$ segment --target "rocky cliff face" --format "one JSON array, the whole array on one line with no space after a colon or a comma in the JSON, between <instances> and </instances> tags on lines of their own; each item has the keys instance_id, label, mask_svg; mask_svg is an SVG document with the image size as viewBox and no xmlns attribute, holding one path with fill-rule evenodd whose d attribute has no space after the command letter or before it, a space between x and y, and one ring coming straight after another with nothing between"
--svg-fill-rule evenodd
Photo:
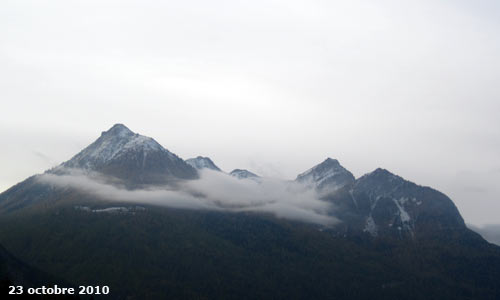
<instances>
[{"instance_id":1,"label":"rocky cliff face","mask_svg":"<svg viewBox=\"0 0 500 300\"><path fill-rule=\"evenodd\" d=\"M329 159L298 176L297 181L316 188L321 192L328 191L328 193L323 193L323 199L335 203L334 215L342 221L341 225L350 231L367 233L374 237L382 235L405 237L414 237L420 234L465 229L465 224L457 208L447 196L431 188L418 185L380 168L357 179L352 174L339 164L337 160Z\"/></svg>"}]
</instances>

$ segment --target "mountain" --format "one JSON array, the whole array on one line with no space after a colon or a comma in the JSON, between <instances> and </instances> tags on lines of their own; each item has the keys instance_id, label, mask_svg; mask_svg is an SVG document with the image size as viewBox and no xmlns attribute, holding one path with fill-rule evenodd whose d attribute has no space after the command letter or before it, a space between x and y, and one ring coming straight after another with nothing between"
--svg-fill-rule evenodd
<instances>
[{"instance_id":1,"label":"mountain","mask_svg":"<svg viewBox=\"0 0 500 300\"><path fill-rule=\"evenodd\" d=\"M380 168L357 179L335 159L327 158L326 160L298 176L296 181L319 191L325 201L332 202L336 208L332 214L341 221L345 231L355 234L366 233L374 237L381 235L387 236L415 238L422 235L437 234L448 231L460 231L467 230L464 221L452 200L440 192L428 187L420 186L390 172L384 169Z\"/></svg>"},{"instance_id":2,"label":"mountain","mask_svg":"<svg viewBox=\"0 0 500 300\"><path fill-rule=\"evenodd\" d=\"M180 181L185 180L198 179L198 171L176 155L164 148L153 139L133 132L122 124L116 124L107 131L103 132L99 138L69 160L52 169L45 172L47 174L61 175L70 174L75 170L91 176L98 176L110 183L117 183L131 189L159 185L174 185ZM14 211L32 205L45 205L49 202L82 196L71 190L59 189L39 182L40 175L34 175L12 187L0 195L0 211Z\"/></svg>"},{"instance_id":3,"label":"mountain","mask_svg":"<svg viewBox=\"0 0 500 300\"><path fill-rule=\"evenodd\" d=\"M171 193L173 187L196 185L197 169L162 147L152 139L135 134L123 125L117 124L70 160L49 171L45 175L57 176L70 174L74 171L106 179L111 191L119 190L138 197L136 201L118 198L113 201L102 199L97 194L69 186L59 187L45 184L35 175L0 194L0 241L6 250L33 267L58 276L75 285L110 285L112 299L409 299L496 300L500 298L500 247L488 243L478 234L468 229L452 200L439 191L413 183L384 169L380 169L356 178L336 160L330 158L298 176L294 183L277 184L280 188L294 190L295 186L310 188L303 197L279 199L291 193L272 192L275 182L260 185L259 199L250 199L255 207L271 206L281 208L289 214L301 213L303 209L328 214L339 221L333 225L321 225L274 216L257 210L250 211L238 201L246 201L244 190L255 189L257 185L240 184L243 188L235 188L233 206L240 208L235 213L224 210L179 209L145 203L143 198L146 192L154 193L161 189L169 195L186 195ZM215 191L231 192L235 180L224 180L222 185L215 185ZM260 178L249 171L237 169L230 173L237 178ZM196 166L209 165L203 157L191 162ZM203 201L203 192L190 194L196 201ZM288 206L282 204L299 200L303 206ZM261 201L267 192L272 201ZM309 203L326 204L308 208ZM162 204L163 198L158 197L155 203ZM23 266L10 263L21 271ZM208 181L210 187L218 181Z\"/></svg>"},{"instance_id":4,"label":"mountain","mask_svg":"<svg viewBox=\"0 0 500 300\"><path fill-rule=\"evenodd\" d=\"M251 178L255 179L259 178L259 176L245 169L235 169L229 173L230 175L239 179L246 179L248 178L253 179Z\"/></svg>"},{"instance_id":5,"label":"mountain","mask_svg":"<svg viewBox=\"0 0 500 300\"><path fill-rule=\"evenodd\" d=\"M133 132L125 126L121 124L116 124L110 129L102 133L98 139L68 161L63 163L51 172L59 172L65 168L78 169L97 172L123 180L127 183L135 185L152 184L163 184L182 179L196 179L198 176L197 171L183 160L163 147L153 139Z\"/></svg>"},{"instance_id":6,"label":"mountain","mask_svg":"<svg viewBox=\"0 0 500 300\"><path fill-rule=\"evenodd\" d=\"M335 194L328 197L328 201L335 203L336 207L335 216L341 220L350 230L366 232L375 237L379 235L406 236L413 238L423 235L438 234L445 232L460 231L466 230L465 223L453 202L445 195L431 188L420 186L391 173L384 169L379 168L372 172L361 177L346 185Z\"/></svg>"},{"instance_id":7,"label":"mountain","mask_svg":"<svg viewBox=\"0 0 500 300\"><path fill-rule=\"evenodd\" d=\"M216 171L221 171L221 169L216 166L212 160L208 157L197 156L196 158L191 158L186 160L186 162L194 168L198 170L204 169L208 169Z\"/></svg>"},{"instance_id":8,"label":"mountain","mask_svg":"<svg viewBox=\"0 0 500 300\"><path fill-rule=\"evenodd\" d=\"M310 169L298 175L296 179L297 182L304 184L310 187L313 187L322 192L334 192L348 184L352 184L355 179L352 173L346 169L335 159L327 158L326 160Z\"/></svg>"}]
</instances>

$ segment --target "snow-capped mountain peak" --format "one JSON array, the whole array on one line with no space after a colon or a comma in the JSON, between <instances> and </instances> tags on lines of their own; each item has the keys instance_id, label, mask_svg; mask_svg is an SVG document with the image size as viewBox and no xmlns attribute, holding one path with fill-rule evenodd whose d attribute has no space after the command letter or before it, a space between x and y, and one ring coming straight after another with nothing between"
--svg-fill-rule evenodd
<instances>
[{"instance_id":1,"label":"snow-capped mountain peak","mask_svg":"<svg viewBox=\"0 0 500 300\"><path fill-rule=\"evenodd\" d=\"M253 178L255 179L261 177L245 169L234 169L234 170L230 172L230 175L235 177L239 179Z\"/></svg>"},{"instance_id":2,"label":"snow-capped mountain peak","mask_svg":"<svg viewBox=\"0 0 500 300\"><path fill-rule=\"evenodd\" d=\"M404 180L403 178L392 173L386 169L380 168L378 168L373 171L361 177L381 178L380 179L382 178L394 181L394 180L398 181L402 181Z\"/></svg>"},{"instance_id":3,"label":"snow-capped mountain peak","mask_svg":"<svg viewBox=\"0 0 500 300\"><path fill-rule=\"evenodd\" d=\"M209 169L217 171L221 171L221 169L216 166L212 160L208 157L197 156L196 158L191 158L186 160L186 162L194 168L199 170L204 169Z\"/></svg>"},{"instance_id":4,"label":"snow-capped mountain peak","mask_svg":"<svg viewBox=\"0 0 500 300\"><path fill-rule=\"evenodd\" d=\"M337 159L327 158L326 160L310 169L302 173L297 176L296 181L304 184L318 189L322 189L327 188L329 191L336 190L350 183L354 182L355 179L351 172L350 172L341 165Z\"/></svg>"},{"instance_id":5,"label":"snow-capped mountain peak","mask_svg":"<svg viewBox=\"0 0 500 300\"><path fill-rule=\"evenodd\" d=\"M168 182L175 178L191 179L199 177L196 170L180 158L163 147L152 138L135 133L122 124L116 124L107 131L103 132L98 139L68 161L53 170L53 172L58 172L68 168L73 168L94 171L124 179L135 184L152 184Z\"/></svg>"},{"instance_id":6,"label":"snow-capped mountain peak","mask_svg":"<svg viewBox=\"0 0 500 300\"><path fill-rule=\"evenodd\" d=\"M134 135L134 131L133 133L129 128L122 124L118 123L114 125L107 131L102 132L102 135L111 135L123 137Z\"/></svg>"},{"instance_id":7,"label":"snow-capped mountain peak","mask_svg":"<svg viewBox=\"0 0 500 300\"><path fill-rule=\"evenodd\" d=\"M356 180L348 194L357 211L364 217L364 230L374 236L382 232L388 233L392 232L399 236L406 234L414 238L419 226L434 226L430 224L438 224L442 227L460 228L464 226L464 222L452 201L445 195L431 188L418 185L390 172L385 169L379 168Z\"/></svg>"},{"instance_id":8,"label":"snow-capped mountain peak","mask_svg":"<svg viewBox=\"0 0 500 300\"><path fill-rule=\"evenodd\" d=\"M356 180L355 187L364 189L368 188L379 193L387 193L388 191L392 191L408 182L401 177L396 175L385 169L377 168L377 169L360 177L360 178Z\"/></svg>"},{"instance_id":9,"label":"snow-capped mountain peak","mask_svg":"<svg viewBox=\"0 0 500 300\"><path fill-rule=\"evenodd\" d=\"M147 153L157 151L164 152L173 158L175 155L164 148L152 138L134 133L123 124L116 124L110 129L102 133L98 139L71 159L63 164L64 167L89 169L93 169L112 160L116 159L128 152L144 152L147 156Z\"/></svg>"}]
</instances>

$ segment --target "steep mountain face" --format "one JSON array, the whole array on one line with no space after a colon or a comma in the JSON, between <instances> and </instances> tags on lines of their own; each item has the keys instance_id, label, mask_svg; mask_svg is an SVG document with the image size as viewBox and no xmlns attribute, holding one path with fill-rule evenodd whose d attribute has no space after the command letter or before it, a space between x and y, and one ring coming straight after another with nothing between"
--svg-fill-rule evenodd
<instances>
[{"instance_id":1,"label":"steep mountain face","mask_svg":"<svg viewBox=\"0 0 500 300\"><path fill-rule=\"evenodd\" d=\"M216 166L212 160L208 157L197 156L196 158L191 158L186 160L186 162L194 168L198 170L204 169L208 169L216 171L221 171L221 169Z\"/></svg>"},{"instance_id":2,"label":"steep mountain face","mask_svg":"<svg viewBox=\"0 0 500 300\"><path fill-rule=\"evenodd\" d=\"M245 169L235 169L229 173L230 175L235 177L239 179L246 179L248 178L253 179L251 178L255 179L259 178L259 176Z\"/></svg>"},{"instance_id":3,"label":"steep mountain face","mask_svg":"<svg viewBox=\"0 0 500 300\"><path fill-rule=\"evenodd\" d=\"M327 158L326 160L298 176L296 181L319 191L323 198L335 204L335 208L332 214L343 222L338 226L345 231L357 234L365 233L374 237L381 236L405 237L414 238L424 235L466 230L465 224L456 207L448 197L441 193L428 187L420 186L380 168L357 179L335 159Z\"/></svg>"},{"instance_id":4,"label":"steep mountain face","mask_svg":"<svg viewBox=\"0 0 500 300\"><path fill-rule=\"evenodd\" d=\"M309 187L314 188L323 193L329 193L334 192L347 185L352 184L355 180L353 174L346 169L335 159L327 158L326 160L301 174L297 175L296 181Z\"/></svg>"},{"instance_id":5,"label":"steep mountain face","mask_svg":"<svg viewBox=\"0 0 500 300\"><path fill-rule=\"evenodd\" d=\"M93 143L87 147L68 161L51 171L60 173L63 168L73 168L94 171L121 179L130 184L136 185L147 184L163 184L180 179L194 179L198 177L197 172L194 168L183 160L160 145L154 139L134 133L122 124L116 124L112 128L105 132Z\"/></svg>"},{"instance_id":6,"label":"steep mountain face","mask_svg":"<svg viewBox=\"0 0 500 300\"><path fill-rule=\"evenodd\" d=\"M361 230L373 236L384 235L416 237L414 235L431 234L441 232L457 230L465 230L465 224L456 207L448 197L441 193L428 187L421 186L406 180L383 169L378 169L365 175L346 186L336 194L328 198L337 205L336 216L352 229Z\"/></svg>"}]
</instances>

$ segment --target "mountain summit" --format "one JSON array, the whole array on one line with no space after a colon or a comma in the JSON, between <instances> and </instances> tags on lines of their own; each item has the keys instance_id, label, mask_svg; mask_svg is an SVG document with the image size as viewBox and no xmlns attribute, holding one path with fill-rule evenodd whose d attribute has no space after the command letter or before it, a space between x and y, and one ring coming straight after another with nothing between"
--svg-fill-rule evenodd
<instances>
[{"instance_id":1,"label":"mountain summit","mask_svg":"<svg viewBox=\"0 0 500 300\"><path fill-rule=\"evenodd\" d=\"M221 169L215 165L213 161L208 157L197 156L196 158L191 158L186 160L186 162L194 168L198 170L204 169L208 169L217 171L221 171Z\"/></svg>"},{"instance_id":2,"label":"mountain summit","mask_svg":"<svg viewBox=\"0 0 500 300\"><path fill-rule=\"evenodd\" d=\"M246 178L253 179L251 178L256 179L258 178L261 177L245 169L235 169L229 173L230 175L239 179L248 179Z\"/></svg>"},{"instance_id":3,"label":"mountain summit","mask_svg":"<svg viewBox=\"0 0 500 300\"><path fill-rule=\"evenodd\" d=\"M326 160L301 174L297 175L296 181L311 187L314 187L321 191L335 191L349 184L354 182L355 179L352 173L340 165L339 161L337 159L327 158Z\"/></svg>"},{"instance_id":4,"label":"mountain summit","mask_svg":"<svg viewBox=\"0 0 500 300\"><path fill-rule=\"evenodd\" d=\"M344 225L350 231L365 232L373 236L383 236L420 238L432 235L445 236L455 231L462 231L466 228L464 222L454 203L445 195L431 188L418 185L392 173L387 170L379 168L374 171L365 175L346 185L326 198L336 206L335 215Z\"/></svg>"},{"instance_id":5,"label":"mountain summit","mask_svg":"<svg viewBox=\"0 0 500 300\"><path fill-rule=\"evenodd\" d=\"M418 185L392 173L384 169L379 168L359 178L350 191L351 197L357 204L357 211L365 216L365 230L375 235L374 227L379 232L390 232L397 233L406 231L412 234L426 235L432 233L443 232L448 233L452 231L465 229L464 221L452 200L442 193L431 188Z\"/></svg>"},{"instance_id":6,"label":"mountain summit","mask_svg":"<svg viewBox=\"0 0 500 300\"><path fill-rule=\"evenodd\" d=\"M57 171L63 168L74 168L95 171L125 180L127 182L135 184L160 184L167 183L175 179L193 179L197 178L197 171L183 160L163 147L152 138L135 133L122 124L116 124L107 131L102 132L101 136L94 142L68 161L61 164Z\"/></svg>"},{"instance_id":7,"label":"mountain summit","mask_svg":"<svg viewBox=\"0 0 500 300\"><path fill-rule=\"evenodd\" d=\"M62 166L70 168L99 169L102 165L119 158L127 153L132 151L137 152L143 152L146 156L148 152L163 151L167 151L161 145L151 138L136 134L122 124L116 124L107 131L102 132L101 137L72 158L68 161L63 163Z\"/></svg>"}]
</instances>

